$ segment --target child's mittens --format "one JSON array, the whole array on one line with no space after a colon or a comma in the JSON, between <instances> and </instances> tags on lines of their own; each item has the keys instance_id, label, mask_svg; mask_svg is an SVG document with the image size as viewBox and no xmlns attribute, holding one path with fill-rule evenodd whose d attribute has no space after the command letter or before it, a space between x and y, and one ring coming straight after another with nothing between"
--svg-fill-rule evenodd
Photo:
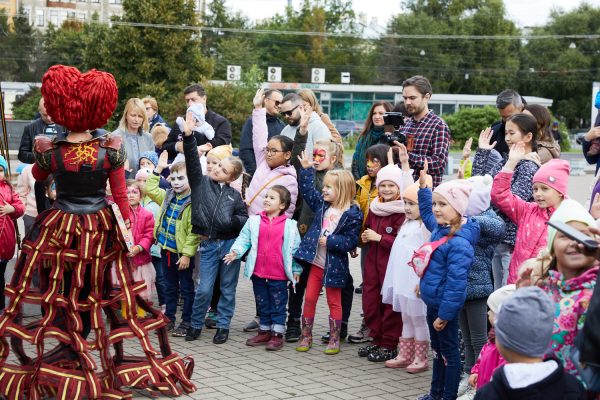
<instances>
[{"instance_id":1,"label":"child's mittens","mask_svg":"<svg viewBox=\"0 0 600 400\"><path fill-rule=\"evenodd\" d=\"M176 118L176 123L182 133L183 132L185 131L185 119L180 116Z\"/></svg>"},{"instance_id":2,"label":"child's mittens","mask_svg":"<svg viewBox=\"0 0 600 400\"><path fill-rule=\"evenodd\" d=\"M202 122L200 126L195 126L197 127L193 130L204 135L208 140L212 140L214 138L215 134L214 128L208 123L206 122Z\"/></svg>"}]
</instances>

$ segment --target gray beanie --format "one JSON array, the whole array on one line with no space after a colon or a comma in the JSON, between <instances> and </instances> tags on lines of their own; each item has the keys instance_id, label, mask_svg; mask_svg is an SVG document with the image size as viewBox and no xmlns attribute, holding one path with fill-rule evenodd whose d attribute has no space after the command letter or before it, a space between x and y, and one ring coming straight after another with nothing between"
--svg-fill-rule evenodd
<instances>
[{"instance_id":1,"label":"gray beanie","mask_svg":"<svg viewBox=\"0 0 600 400\"><path fill-rule=\"evenodd\" d=\"M510 297L505 300L497 316L495 328L496 338L503 347L525 356L537 358L543 356L548 349L552 334L554 324L555 306L548 294L538 287L533 286L519 289Z\"/></svg>"}]
</instances>

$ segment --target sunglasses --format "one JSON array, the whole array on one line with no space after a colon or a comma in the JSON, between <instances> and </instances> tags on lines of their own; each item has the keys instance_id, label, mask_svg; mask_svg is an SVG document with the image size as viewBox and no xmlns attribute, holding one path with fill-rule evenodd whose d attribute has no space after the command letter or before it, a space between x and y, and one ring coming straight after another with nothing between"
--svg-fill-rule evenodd
<instances>
[{"instance_id":1,"label":"sunglasses","mask_svg":"<svg viewBox=\"0 0 600 400\"><path fill-rule=\"evenodd\" d=\"M272 99L267 97L267 99L273 101L276 106L280 106L281 102L282 101L274 100Z\"/></svg>"},{"instance_id":2,"label":"sunglasses","mask_svg":"<svg viewBox=\"0 0 600 400\"><path fill-rule=\"evenodd\" d=\"M298 104L297 106L287 111L281 112L282 115L289 117L291 117L293 113L299 106Z\"/></svg>"}]
</instances>

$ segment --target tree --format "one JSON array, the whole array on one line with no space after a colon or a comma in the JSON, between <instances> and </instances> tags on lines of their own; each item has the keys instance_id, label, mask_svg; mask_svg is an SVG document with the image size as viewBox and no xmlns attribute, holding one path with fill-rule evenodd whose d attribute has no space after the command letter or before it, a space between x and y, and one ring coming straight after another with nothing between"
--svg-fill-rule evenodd
<instances>
[{"instance_id":1,"label":"tree","mask_svg":"<svg viewBox=\"0 0 600 400\"><path fill-rule=\"evenodd\" d=\"M591 39L581 40L567 38L558 38L532 39L525 45L522 54L522 69L529 71L522 76L524 90L530 94L554 99L552 110L571 127L590 127L591 87L593 81L600 79L598 50L600 46L600 39ZM532 29L532 35L579 35L598 34L600 30L600 8L595 8L587 4L583 4L573 11L568 13L553 11L550 16L550 20L545 26Z\"/></svg>"},{"instance_id":2,"label":"tree","mask_svg":"<svg viewBox=\"0 0 600 400\"><path fill-rule=\"evenodd\" d=\"M392 36L379 40L377 53L383 55L377 59L384 61L379 64L378 83L399 84L405 79L416 74L428 76L436 91L456 93L491 94L511 85L519 66L519 41L512 39L477 40L471 39L399 39ZM388 33L392 35L437 35L449 37L456 36L480 36L517 35L518 31L514 23L506 19L504 6L501 0L414 0L407 3L408 12L395 16L388 25Z\"/></svg>"},{"instance_id":3,"label":"tree","mask_svg":"<svg viewBox=\"0 0 600 400\"><path fill-rule=\"evenodd\" d=\"M7 16L0 16L0 53L3 57L0 61L0 80L27 82L32 82L38 80L40 74L37 67L37 61L40 49L40 36L30 25L28 19L24 16L25 12L21 5L17 16L12 17L12 24L9 25Z\"/></svg>"},{"instance_id":4,"label":"tree","mask_svg":"<svg viewBox=\"0 0 600 400\"><path fill-rule=\"evenodd\" d=\"M14 101L12 106L13 118L16 120L32 120L35 116L38 111L39 102L42 96L39 88L35 86L32 86L29 91L25 94L21 96Z\"/></svg>"}]
</instances>

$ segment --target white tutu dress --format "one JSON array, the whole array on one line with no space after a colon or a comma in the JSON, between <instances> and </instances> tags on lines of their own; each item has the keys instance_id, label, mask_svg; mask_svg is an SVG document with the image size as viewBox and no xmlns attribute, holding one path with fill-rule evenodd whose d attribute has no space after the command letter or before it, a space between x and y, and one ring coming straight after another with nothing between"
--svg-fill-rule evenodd
<instances>
[{"instance_id":1,"label":"white tutu dress","mask_svg":"<svg viewBox=\"0 0 600 400\"><path fill-rule=\"evenodd\" d=\"M424 302L416 296L414 289L419 284L420 279L408 264L413 255L414 251L429 241L430 233L421 221L417 220L406 220L400 229L395 239L390 255L381 293L383 303L392 305L394 311L405 313L412 316L426 316L426 306Z\"/></svg>"}]
</instances>

